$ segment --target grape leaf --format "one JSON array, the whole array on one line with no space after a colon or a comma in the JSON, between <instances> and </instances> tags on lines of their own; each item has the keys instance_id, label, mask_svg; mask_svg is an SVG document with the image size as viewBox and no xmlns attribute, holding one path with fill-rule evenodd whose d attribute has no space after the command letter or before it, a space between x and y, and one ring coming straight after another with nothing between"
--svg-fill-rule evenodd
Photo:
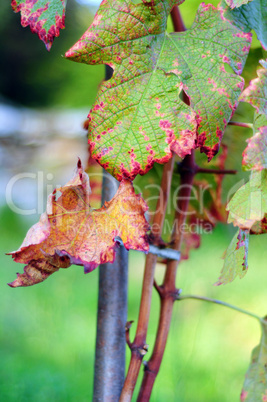
<instances>
[{"instance_id":1,"label":"grape leaf","mask_svg":"<svg viewBox=\"0 0 267 402\"><path fill-rule=\"evenodd\" d=\"M11 5L15 12L21 12L21 24L24 28L29 25L32 32L37 33L39 37L45 44L47 50L50 50L53 42L54 38L59 36L60 30L65 28L64 22L65 18L65 0L12 0Z\"/></svg>"},{"instance_id":2,"label":"grape leaf","mask_svg":"<svg viewBox=\"0 0 267 402\"><path fill-rule=\"evenodd\" d=\"M89 206L89 199L90 189L88 176L83 169L79 159L76 176L64 186L54 191L48 198L47 212L42 215L39 222L32 227L27 234L25 239L19 250L10 253L16 262L27 263L23 274L18 274L18 278L9 285L13 287L33 285L42 281L60 268L67 268L72 264L83 265L86 274L96 268L100 263L113 262L115 257L115 250L118 245L115 238L120 237L127 249L131 248L137 250L148 251L149 247L146 234L149 226L144 216L147 207L140 195L136 195L131 182L127 180L123 180L116 194L112 200L105 203L102 208L94 210Z\"/></svg>"},{"instance_id":3,"label":"grape leaf","mask_svg":"<svg viewBox=\"0 0 267 402\"><path fill-rule=\"evenodd\" d=\"M259 60L263 68L257 71L258 77L252 80L247 88L242 93L240 97L240 101L249 103L256 109L254 117L253 131L254 133L253 137L247 140L248 145L243 154L243 159L242 163L244 171L253 169L258 170L267 169L267 163L266 155L267 147L267 68L267 62L263 60Z\"/></svg>"},{"instance_id":4,"label":"grape leaf","mask_svg":"<svg viewBox=\"0 0 267 402\"><path fill-rule=\"evenodd\" d=\"M207 154L209 161L217 152L225 127L236 107L239 94L243 86L243 79L237 75L241 73L251 43L251 34L245 34L221 17L221 13L212 6L201 4L192 28L186 32L169 34L165 32L168 13L175 2L164 0L155 0L149 3L145 2L136 5L129 0L106 1L102 2L92 24L83 36L65 55L68 59L89 64L109 64L114 70L113 76L109 81L102 83L95 104L89 113L89 141L91 154L103 167L120 180L124 177L134 178L138 174L145 174L152 166L154 162L165 163L171 156L173 151L182 157L190 153L195 146L196 134L196 122L198 126L197 145ZM190 100L191 108L181 101L179 94L183 88ZM225 72L224 63L229 64L236 74Z\"/></svg>"},{"instance_id":5,"label":"grape leaf","mask_svg":"<svg viewBox=\"0 0 267 402\"><path fill-rule=\"evenodd\" d=\"M241 6L244 4L246 4L250 1L253 1L251 0L225 0L227 4L231 9L240 7Z\"/></svg>"},{"instance_id":6,"label":"grape leaf","mask_svg":"<svg viewBox=\"0 0 267 402\"><path fill-rule=\"evenodd\" d=\"M240 398L242 402L255 402L260 401L267 402L267 323L266 319L261 321L262 336L259 345L252 351L251 362L250 366L247 372Z\"/></svg>"},{"instance_id":7,"label":"grape leaf","mask_svg":"<svg viewBox=\"0 0 267 402\"><path fill-rule=\"evenodd\" d=\"M241 280L246 273L248 268L248 261L247 263L248 256L249 232L240 229L234 236L230 244L225 252L223 257L224 263L220 276L218 280L215 284L215 286L224 285L232 282L238 275Z\"/></svg>"},{"instance_id":8,"label":"grape leaf","mask_svg":"<svg viewBox=\"0 0 267 402\"><path fill-rule=\"evenodd\" d=\"M228 221L229 223L233 222L234 226L237 226L242 229L251 229L253 225L262 220L267 212L267 170L260 171L252 171L251 173L250 180L244 185L238 189L228 204L226 209L229 211Z\"/></svg>"},{"instance_id":9,"label":"grape leaf","mask_svg":"<svg viewBox=\"0 0 267 402\"><path fill-rule=\"evenodd\" d=\"M242 93L239 99L241 101L250 103L257 111L260 114L265 114L267 117L267 61L263 60L260 60L260 63L264 69L260 69L257 71L258 77L252 80L249 85Z\"/></svg>"},{"instance_id":10,"label":"grape leaf","mask_svg":"<svg viewBox=\"0 0 267 402\"><path fill-rule=\"evenodd\" d=\"M267 148L267 140L266 136L267 130L267 117L263 114L259 114L255 111L254 117L253 130L255 134L251 138L247 140L248 144L246 148L243 153L243 159L242 164L244 170L256 170L260 171L267 168L266 154ZM250 230L250 234L262 234L267 233L267 215L266 213L261 221L256 221L253 225Z\"/></svg>"},{"instance_id":11,"label":"grape leaf","mask_svg":"<svg viewBox=\"0 0 267 402\"><path fill-rule=\"evenodd\" d=\"M249 143L243 153L243 159L242 163L244 170L252 170L250 169L258 170L267 169L267 126L263 126L265 127L260 127L259 132L246 141Z\"/></svg>"},{"instance_id":12,"label":"grape leaf","mask_svg":"<svg viewBox=\"0 0 267 402\"><path fill-rule=\"evenodd\" d=\"M243 31L245 32L249 32L253 29L256 33L258 39L261 43L264 49L267 50L267 0L254 0L250 2L232 10L226 4L225 0L222 0L221 7L224 11L224 16ZM231 0L227 3L229 4Z\"/></svg>"}]
</instances>

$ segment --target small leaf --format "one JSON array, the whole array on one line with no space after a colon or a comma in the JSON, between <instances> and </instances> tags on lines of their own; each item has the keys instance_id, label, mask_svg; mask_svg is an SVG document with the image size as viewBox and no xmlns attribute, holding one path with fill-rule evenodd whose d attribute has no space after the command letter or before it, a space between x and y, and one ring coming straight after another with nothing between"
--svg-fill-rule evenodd
<instances>
[{"instance_id":1,"label":"small leaf","mask_svg":"<svg viewBox=\"0 0 267 402\"><path fill-rule=\"evenodd\" d=\"M223 285L227 284L231 282L238 276L241 280L246 273L248 268L248 261L247 263L248 255L249 232L240 229L234 236L223 257L224 263L220 276L218 280L215 284L216 286Z\"/></svg>"},{"instance_id":2,"label":"small leaf","mask_svg":"<svg viewBox=\"0 0 267 402\"><path fill-rule=\"evenodd\" d=\"M267 118L267 61L263 60L260 60L261 65L265 68L257 70L258 77L252 80L249 85L242 93L239 99L241 101L250 103L257 111L260 114L264 114Z\"/></svg>"},{"instance_id":3,"label":"small leaf","mask_svg":"<svg viewBox=\"0 0 267 402\"><path fill-rule=\"evenodd\" d=\"M47 50L50 50L53 42L54 38L59 36L60 30L65 28L64 22L65 18L65 4L64 0L12 0L11 5L15 12L21 12L21 24L24 28L29 25L33 33L37 33L39 37L45 44Z\"/></svg>"},{"instance_id":4,"label":"small leaf","mask_svg":"<svg viewBox=\"0 0 267 402\"><path fill-rule=\"evenodd\" d=\"M267 213L267 170L262 170L261 172L253 171L251 173L250 180L246 184L239 188L232 198L228 204L226 209L229 211L229 215L228 220L229 223L233 222L234 226L237 226L242 229L246 229L250 230L255 223L260 221L264 218Z\"/></svg>"},{"instance_id":5,"label":"small leaf","mask_svg":"<svg viewBox=\"0 0 267 402\"><path fill-rule=\"evenodd\" d=\"M240 398L241 402L256 402L260 401L265 402L267 401L267 321L262 319L261 324L262 334L260 344L252 351L251 362L250 366L247 372Z\"/></svg>"},{"instance_id":6,"label":"small leaf","mask_svg":"<svg viewBox=\"0 0 267 402\"><path fill-rule=\"evenodd\" d=\"M72 264L83 265L86 274L96 268L100 263L113 262L115 257L115 251L118 246L115 237L121 237L125 247L147 252L149 248L146 235L149 226L144 216L147 207L140 195L136 195L131 182L127 180L123 180L116 194L112 200L105 203L103 207L95 210L90 207L89 200L90 189L88 176L83 170L79 160L76 176L64 186L54 191L48 198L47 212L42 215L39 222L29 230L23 243L18 251L10 253L16 262L27 264L24 270L24 274L19 274L16 280L9 285L13 287L33 285L42 281L60 268L67 268Z\"/></svg>"},{"instance_id":7,"label":"small leaf","mask_svg":"<svg viewBox=\"0 0 267 402\"><path fill-rule=\"evenodd\" d=\"M243 79L237 75L241 73L251 43L251 35L243 33L222 17L220 12L212 6L201 4L192 28L186 32L169 34L165 32L168 14L175 2L159 0L135 5L130 1L107 0L101 4L93 23L79 41L66 53L66 57L72 60L89 64L109 64L114 70L113 77L102 84L95 104L90 112L89 141L91 154L101 165L120 181L124 176L132 179L138 174L144 174L153 166L154 162L165 163L172 155L172 150L184 158L197 145L207 154L209 160L217 153L224 130L237 105L238 96L243 86ZM183 88L190 100L191 108L181 101L179 94ZM228 63L237 74L232 74L225 71L224 63Z\"/></svg>"},{"instance_id":8,"label":"small leaf","mask_svg":"<svg viewBox=\"0 0 267 402\"><path fill-rule=\"evenodd\" d=\"M247 140L248 144L246 148L243 153L243 159L242 164L244 170L252 170L252 169L261 171L263 169L267 169L267 126L263 126L265 127L260 127L260 131L255 134L254 136Z\"/></svg>"},{"instance_id":9,"label":"small leaf","mask_svg":"<svg viewBox=\"0 0 267 402\"><path fill-rule=\"evenodd\" d=\"M232 10L226 4L225 0L221 0L221 7L223 10L225 18L226 18L238 27L245 32L255 31L258 39L261 43L264 49L267 50L267 0L254 0L250 2ZM228 5L232 0L231 0L227 1ZM240 0L233 0L235 2Z\"/></svg>"}]
</instances>

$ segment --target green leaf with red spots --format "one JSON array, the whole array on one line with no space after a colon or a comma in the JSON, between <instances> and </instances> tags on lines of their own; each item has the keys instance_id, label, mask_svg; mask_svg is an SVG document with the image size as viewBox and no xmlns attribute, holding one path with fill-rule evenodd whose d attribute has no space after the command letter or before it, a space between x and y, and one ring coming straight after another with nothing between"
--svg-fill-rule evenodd
<instances>
[{"instance_id":1,"label":"green leaf with red spots","mask_svg":"<svg viewBox=\"0 0 267 402\"><path fill-rule=\"evenodd\" d=\"M247 4L249 1L253 1L251 0L225 0L227 4L231 9L239 7L243 5L243 4Z\"/></svg>"},{"instance_id":2,"label":"green leaf with red spots","mask_svg":"<svg viewBox=\"0 0 267 402\"><path fill-rule=\"evenodd\" d=\"M239 276L240 279L242 279L246 273L248 268L248 254L249 236L249 232L240 229L234 236L230 244L225 252L223 257L224 263L220 276L218 280L215 284L216 286L223 285L227 284L231 282L237 277Z\"/></svg>"},{"instance_id":3,"label":"green leaf with red spots","mask_svg":"<svg viewBox=\"0 0 267 402\"><path fill-rule=\"evenodd\" d=\"M263 60L259 60L262 67L257 72L258 77L252 80L247 88L242 93L240 97L240 101L249 103L256 109L254 119L253 130L254 134L251 138L247 140L248 144L243 154L243 159L242 164L244 170L252 170L250 169L258 170L267 169L267 62Z\"/></svg>"},{"instance_id":4,"label":"green leaf with red spots","mask_svg":"<svg viewBox=\"0 0 267 402\"><path fill-rule=\"evenodd\" d=\"M243 4L242 6L238 8L232 9L227 5L225 0L222 0L220 4L224 12L224 16L243 31L248 32L254 30L256 34L258 39L261 43L264 49L267 50L267 0L255 0L251 1L247 4ZM229 4L232 1L230 0L226 2Z\"/></svg>"},{"instance_id":5,"label":"green leaf with red spots","mask_svg":"<svg viewBox=\"0 0 267 402\"><path fill-rule=\"evenodd\" d=\"M261 325L262 333L260 342L258 346L252 351L251 362L250 366L247 372L240 398L241 402L256 402L260 401L265 402L267 401L267 323L266 319L261 319Z\"/></svg>"},{"instance_id":6,"label":"green leaf with red spots","mask_svg":"<svg viewBox=\"0 0 267 402\"><path fill-rule=\"evenodd\" d=\"M165 32L168 14L175 2L159 0L135 4L131 1L105 0L101 4L93 23L79 41L66 53L66 57L72 60L89 64L109 64L114 70L113 78L101 85L95 104L89 114L89 141L91 154L103 167L120 180L124 177L133 178L138 174L145 174L152 166L154 162L165 163L171 156L173 151L183 158L197 145L208 155L209 160L217 153L224 130L237 105L239 95L243 87L243 79L237 75L241 73L250 46L251 36L243 33L222 17L220 12L211 5L200 5L195 21L191 29L185 32L169 34ZM178 96L183 88L190 100L190 108ZM235 73L225 72L224 63L230 64Z\"/></svg>"},{"instance_id":7,"label":"green leaf with red spots","mask_svg":"<svg viewBox=\"0 0 267 402\"><path fill-rule=\"evenodd\" d=\"M72 264L83 265L86 274L96 268L100 263L113 262L115 257L115 251L119 244L117 238L121 238L125 247L147 252L149 248L147 237L149 226L144 215L148 207L140 195L136 195L131 182L127 180L123 180L114 198L99 209L92 209L89 203L90 189L88 175L84 172L79 160L76 176L64 186L54 191L48 198L47 212L42 215L39 222L32 227L27 234L25 239L19 250L10 253L16 262L27 264L23 274L18 274L18 278L9 285L13 287L33 285L42 281L61 268L67 268Z\"/></svg>"},{"instance_id":8,"label":"green leaf with red spots","mask_svg":"<svg viewBox=\"0 0 267 402\"><path fill-rule=\"evenodd\" d=\"M242 163L244 170L259 170L267 169L267 126L263 126L265 127L260 127L258 132L248 140L247 139L248 145L243 153L243 159Z\"/></svg>"},{"instance_id":9,"label":"green leaf with red spots","mask_svg":"<svg viewBox=\"0 0 267 402\"><path fill-rule=\"evenodd\" d=\"M37 33L39 37L45 44L47 50L50 50L53 42L54 38L59 36L60 30L65 27L64 23L65 17L65 0L12 0L11 4L14 11L17 12L21 12L21 23L23 27L30 26L32 32Z\"/></svg>"},{"instance_id":10,"label":"green leaf with red spots","mask_svg":"<svg viewBox=\"0 0 267 402\"><path fill-rule=\"evenodd\" d=\"M229 223L233 222L234 226L237 226L242 229L247 230L253 229L253 225L257 224L262 221L267 213L267 170L260 171L252 171L251 173L250 180L244 185L238 189L227 206L227 210L229 211L228 221Z\"/></svg>"},{"instance_id":11,"label":"green leaf with red spots","mask_svg":"<svg viewBox=\"0 0 267 402\"><path fill-rule=\"evenodd\" d=\"M242 93L240 97L240 101L247 102L251 104L257 111L258 114L264 114L267 118L267 61L263 60L260 60L260 64L264 67L257 71L258 77L252 80L249 85Z\"/></svg>"}]
</instances>

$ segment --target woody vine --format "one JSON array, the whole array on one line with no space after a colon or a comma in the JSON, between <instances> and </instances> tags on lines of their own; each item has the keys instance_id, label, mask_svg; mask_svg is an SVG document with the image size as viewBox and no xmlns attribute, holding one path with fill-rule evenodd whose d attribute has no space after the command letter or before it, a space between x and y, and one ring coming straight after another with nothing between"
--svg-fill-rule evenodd
<instances>
[{"instance_id":1,"label":"woody vine","mask_svg":"<svg viewBox=\"0 0 267 402\"><path fill-rule=\"evenodd\" d=\"M186 31L178 7L183 1L165 0L104 0L95 16L94 21L82 37L65 55L67 59L88 64L105 64L113 70L112 76L101 84L96 100L89 114L87 123L90 155L109 173L120 182L116 195L97 210L90 208L90 188L89 179L79 159L75 177L49 197L46 211L41 217L39 222L30 229L21 247L11 254L15 261L26 264L24 271L11 283L10 287L29 286L42 282L61 268L67 268L73 264L82 265L87 274L101 264L114 263L117 250L125 248L147 252L138 322L135 337L131 332L131 321L125 322L125 341L131 351L131 360L123 386L116 388L101 382L101 368L98 374L98 391L96 385L95 396L99 392L121 401L131 401L143 359L147 351L146 339L153 287L158 293L161 300L157 333L151 356L144 364L144 374L137 401L148 401L162 361L170 326L174 302L190 298L224 305L259 320L262 330L262 339L254 351L241 394L241 401L263 401L267 399L266 374L267 356L266 344L267 328L266 319L227 303L197 295L184 295L176 285L176 275L179 262L199 240L199 235L184 234L183 228L186 222L196 222L200 226L207 220L214 226L217 221L225 221L225 206L221 200L223 176L236 173L223 167L227 158L227 149L221 144L227 124L251 128L253 133L243 154L243 169L251 172L249 181L238 189L226 206L229 223L233 223L238 229L224 256L224 264L216 285L224 285L246 274L249 235L266 233L267 195L266 169L267 125L267 60L261 60L256 78L245 88L242 73L251 45L251 29L255 31L263 49L267 50L267 0L223 0L218 7L201 3L192 27ZM50 49L54 38L64 26L64 0L12 0L13 10L21 12L22 25L31 27ZM136 176L147 174L155 163L164 164L158 201L152 221L148 223L145 216L148 207L140 194L136 195L132 183ZM212 194L207 216L201 222L190 200L191 190L198 174L215 177L216 189ZM174 173L181 175L171 234L167 242L161 238ZM239 102L247 102L255 108L254 122L236 122L231 120ZM159 256L164 256L165 273L162 285L154 280L155 269ZM206 154L208 161L215 160L215 167L209 169L196 164L196 155L199 151ZM170 13L175 31L170 34L166 32L167 20Z\"/></svg>"}]
</instances>

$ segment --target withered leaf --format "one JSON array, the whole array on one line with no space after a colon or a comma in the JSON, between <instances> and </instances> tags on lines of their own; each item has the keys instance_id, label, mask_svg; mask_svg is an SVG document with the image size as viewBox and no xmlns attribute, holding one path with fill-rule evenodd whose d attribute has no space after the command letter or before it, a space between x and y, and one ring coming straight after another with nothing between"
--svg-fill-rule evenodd
<instances>
[{"instance_id":1,"label":"withered leaf","mask_svg":"<svg viewBox=\"0 0 267 402\"><path fill-rule=\"evenodd\" d=\"M96 268L100 263L113 262L115 257L115 251L118 244L115 237L121 237L125 247L147 252L149 248L147 237L149 226L144 216L147 206L141 196L135 194L132 184L129 180L123 180L116 194L112 200L105 203L101 209L91 209L89 202L90 189L88 176L84 171L79 159L76 176L64 186L56 190L48 197L47 212L43 213L39 222L30 229L22 245L17 251L10 253L16 262L27 264L23 274L19 274L16 280L9 284L11 287L28 286L41 282L60 268L67 268L72 264L83 265L86 274Z\"/></svg>"}]
</instances>

